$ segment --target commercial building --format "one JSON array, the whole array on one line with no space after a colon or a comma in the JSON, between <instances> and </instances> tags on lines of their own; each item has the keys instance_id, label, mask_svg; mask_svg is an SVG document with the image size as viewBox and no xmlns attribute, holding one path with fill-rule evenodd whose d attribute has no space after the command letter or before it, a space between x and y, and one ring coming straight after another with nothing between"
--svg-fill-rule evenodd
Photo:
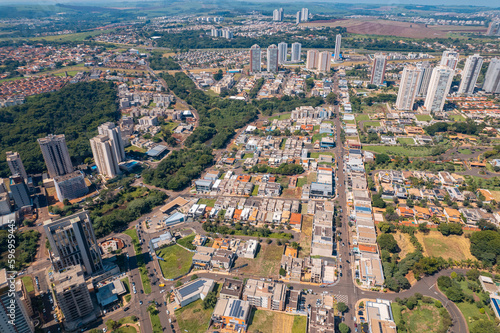
<instances>
[{"instance_id":1,"label":"commercial building","mask_svg":"<svg viewBox=\"0 0 500 333\"><path fill-rule=\"evenodd\" d=\"M255 73L257 73L261 71L261 49L259 45L255 44L250 49L250 72Z\"/></svg>"},{"instance_id":2,"label":"commercial building","mask_svg":"<svg viewBox=\"0 0 500 333\"><path fill-rule=\"evenodd\" d=\"M293 62L297 62L301 61L301 43L300 43L297 42L292 44L291 57L291 61Z\"/></svg>"},{"instance_id":3,"label":"commercial building","mask_svg":"<svg viewBox=\"0 0 500 333\"><path fill-rule=\"evenodd\" d=\"M485 77L483 88L484 91L488 93L500 93L500 58L492 58L488 67Z\"/></svg>"},{"instance_id":4,"label":"commercial building","mask_svg":"<svg viewBox=\"0 0 500 333\"><path fill-rule=\"evenodd\" d=\"M318 70L321 72L328 72L330 71L331 63L331 53L328 51L324 51L319 53L318 62Z\"/></svg>"},{"instance_id":5,"label":"commercial building","mask_svg":"<svg viewBox=\"0 0 500 333\"><path fill-rule=\"evenodd\" d=\"M244 301L237 299L219 299L214 309L212 316L213 321L222 325L222 330L225 332L229 331L240 332L246 332L248 324L249 317L251 312L251 306L248 301Z\"/></svg>"},{"instance_id":6,"label":"commercial building","mask_svg":"<svg viewBox=\"0 0 500 333\"><path fill-rule=\"evenodd\" d=\"M428 91L425 101L424 106L428 112L438 112L442 111L445 103L446 97L447 96L451 86L454 74L454 70L448 67L449 66L439 65L433 69Z\"/></svg>"},{"instance_id":7,"label":"commercial building","mask_svg":"<svg viewBox=\"0 0 500 333\"><path fill-rule=\"evenodd\" d=\"M116 176L121 173L114 149L113 143L108 136L104 135L99 135L89 140L93 154L94 160L99 172L103 177L112 178Z\"/></svg>"},{"instance_id":8,"label":"commercial building","mask_svg":"<svg viewBox=\"0 0 500 333\"><path fill-rule=\"evenodd\" d=\"M190 304L190 303L199 299L205 299L208 293L212 291L215 285L215 281L211 279L199 278L175 289L174 290L174 296L176 301L181 307Z\"/></svg>"},{"instance_id":9,"label":"commercial building","mask_svg":"<svg viewBox=\"0 0 500 333\"><path fill-rule=\"evenodd\" d=\"M40 146L44 160L46 164L48 171L50 177L53 178L57 176L61 176L73 172L73 168L68 150L66 143L64 134L58 135L53 135L51 134L46 137L37 139Z\"/></svg>"},{"instance_id":10,"label":"commercial building","mask_svg":"<svg viewBox=\"0 0 500 333\"><path fill-rule=\"evenodd\" d=\"M29 195L27 186L22 177L18 175L14 175L9 178L9 185L13 200L17 209L21 209L23 207L32 205L30 196Z\"/></svg>"},{"instance_id":11,"label":"commercial building","mask_svg":"<svg viewBox=\"0 0 500 333\"><path fill-rule=\"evenodd\" d=\"M335 50L334 57L334 61L340 61L341 39L342 38L341 34L337 34L336 37Z\"/></svg>"},{"instance_id":12,"label":"commercial building","mask_svg":"<svg viewBox=\"0 0 500 333\"><path fill-rule=\"evenodd\" d=\"M396 109L401 110L412 111L418 87L419 80L422 73L420 69L414 66L405 66L401 79L396 102Z\"/></svg>"},{"instance_id":13,"label":"commercial building","mask_svg":"<svg viewBox=\"0 0 500 333\"><path fill-rule=\"evenodd\" d=\"M317 69L319 57L319 53L318 50L308 50L307 53L306 65L306 69L311 70Z\"/></svg>"},{"instance_id":14,"label":"commercial building","mask_svg":"<svg viewBox=\"0 0 500 333\"><path fill-rule=\"evenodd\" d=\"M308 332L315 333L335 333L335 311L332 309L328 309L324 307L311 307L311 313L309 319L309 327Z\"/></svg>"},{"instance_id":15,"label":"commercial building","mask_svg":"<svg viewBox=\"0 0 500 333\"><path fill-rule=\"evenodd\" d=\"M385 72L386 68L387 58L385 55L381 54L375 54L374 59L371 75L371 79L370 83L373 84L378 85L382 85L384 81Z\"/></svg>"},{"instance_id":16,"label":"commercial building","mask_svg":"<svg viewBox=\"0 0 500 333\"><path fill-rule=\"evenodd\" d=\"M0 193L0 216L1 216L12 213L11 212L11 207L9 195L7 192L2 192L4 193Z\"/></svg>"},{"instance_id":17,"label":"commercial building","mask_svg":"<svg viewBox=\"0 0 500 333\"><path fill-rule=\"evenodd\" d=\"M15 288L15 283L14 276L8 276L6 268L0 270L0 332L5 333L34 333L34 327L32 322L29 317L28 312L20 298L18 292L11 294L11 289ZM11 300L16 300L12 304ZM14 314L14 317L9 315Z\"/></svg>"},{"instance_id":18,"label":"commercial building","mask_svg":"<svg viewBox=\"0 0 500 333\"><path fill-rule=\"evenodd\" d=\"M287 62L287 43L283 42L280 42L278 45L278 64L283 64Z\"/></svg>"},{"instance_id":19,"label":"commercial building","mask_svg":"<svg viewBox=\"0 0 500 333\"><path fill-rule=\"evenodd\" d=\"M454 51L446 50L448 51L444 51L441 60L440 65L449 67L450 69L455 70L459 61L459 53Z\"/></svg>"},{"instance_id":20,"label":"commercial building","mask_svg":"<svg viewBox=\"0 0 500 333\"><path fill-rule=\"evenodd\" d=\"M277 72L278 70L278 54L279 56L278 48L274 43L267 48L267 71L270 72Z\"/></svg>"},{"instance_id":21,"label":"commercial building","mask_svg":"<svg viewBox=\"0 0 500 333\"><path fill-rule=\"evenodd\" d=\"M59 201L62 202L66 199L70 200L82 197L86 195L89 191L87 186L85 182L85 178L83 172L79 171L75 171L75 172L61 176L54 177L54 184Z\"/></svg>"},{"instance_id":22,"label":"commercial building","mask_svg":"<svg viewBox=\"0 0 500 333\"><path fill-rule=\"evenodd\" d=\"M283 283L267 282L253 279L249 279L247 282L243 291L243 300L249 301L251 305L262 308L280 311L284 311L286 302L286 287Z\"/></svg>"},{"instance_id":23,"label":"commercial building","mask_svg":"<svg viewBox=\"0 0 500 333\"><path fill-rule=\"evenodd\" d=\"M419 80L417 84L417 95L421 97L425 97L427 94L428 89L430 80L432 73L432 68L429 62L424 62L416 65L421 70L421 74L419 78Z\"/></svg>"},{"instance_id":24,"label":"commercial building","mask_svg":"<svg viewBox=\"0 0 500 333\"><path fill-rule=\"evenodd\" d=\"M369 301L366 302L366 315L370 330L370 332L375 333L396 333L397 331L392 312L391 306L391 302L386 300L378 299L375 301L377 302Z\"/></svg>"},{"instance_id":25,"label":"commercial building","mask_svg":"<svg viewBox=\"0 0 500 333\"><path fill-rule=\"evenodd\" d=\"M461 77L461 82L458 91L459 94L471 95L474 93L474 89L479 75L481 71L481 69L483 62L483 58L479 54L475 54L468 57L465 64Z\"/></svg>"},{"instance_id":26,"label":"commercial building","mask_svg":"<svg viewBox=\"0 0 500 333\"><path fill-rule=\"evenodd\" d=\"M48 220L44 222L44 230L50 244L53 255L52 260L55 269L57 270L76 265L82 264L87 274L93 274L101 271L103 268L102 260L90 218L86 210L57 220Z\"/></svg>"},{"instance_id":27,"label":"commercial building","mask_svg":"<svg viewBox=\"0 0 500 333\"><path fill-rule=\"evenodd\" d=\"M275 21L279 22L283 21L284 13L284 12L283 8L278 8L280 9L275 9L273 12L273 21Z\"/></svg>"},{"instance_id":28,"label":"commercial building","mask_svg":"<svg viewBox=\"0 0 500 333\"><path fill-rule=\"evenodd\" d=\"M80 264L75 266L71 266L60 272L55 272L53 276L54 292L55 299L64 317L64 321L68 328L77 326L76 323L70 323L73 322L81 322L86 317L92 314L94 309L88 288L85 281L83 268Z\"/></svg>"},{"instance_id":29,"label":"commercial building","mask_svg":"<svg viewBox=\"0 0 500 333\"><path fill-rule=\"evenodd\" d=\"M8 151L7 153L6 151L7 161L8 165L12 175L16 175L17 174L21 176L24 180L25 181L27 181L28 177L21 159L19 153L17 152Z\"/></svg>"}]
</instances>

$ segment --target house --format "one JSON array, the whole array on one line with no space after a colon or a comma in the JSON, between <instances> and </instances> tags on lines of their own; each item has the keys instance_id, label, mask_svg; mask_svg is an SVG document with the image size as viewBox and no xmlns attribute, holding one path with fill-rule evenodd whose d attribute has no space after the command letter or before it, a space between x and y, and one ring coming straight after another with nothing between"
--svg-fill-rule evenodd
<instances>
[{"instance_id":1,"label":"house","mask_svg":"<svg viewBox=\"0 0 500 333\"><path fill-rule=\"evenodd\" d=\"M214 309L212 316L212 321L221 325L222 332L244 332L247 330L248 322L251 311L251 306L250 302L237 299L219 299Z\"/></svg>"},{"instance_id":2,"label":"house","mask_svg":"<svg viewBox=\"0 0 500 333\"><path fill-rule=\"evenodd\" d=\"M460 208L459 211L465 219L466 220L466 224L472 225L476 225L477 222L481 219L481 215L479 211L477 209L471 208Z\"/></svg>"},{"instance_id":3,"label":"house","mask_svg":"<svg viewBox=\"0 0 500 333\"><path fill-rule=\"evenodd\" d=\"M293 229L300 230L301 228L302 218L302 214L298 213L291 213L289 224L291 225Z\"/></svg>"},{"instance_id":4,"label":"house","mask_svg":"<svg viewBox=\"0 0 500 333\"><path fill-rule=\"evenodd\" d=\"M449 172L442 171L438 173L438 176L439 180L443 186L453 186L456 184L456 180L453 178Z\"/></svg>"},{"instance_id":5,"label":"house","mask_svg":"<svg viewBox=\"0 0 500 333\"><path fill-rule=\"evenodd\" d=\"M445 222L447 221L442 208L434 206L429 206L428 208L431 215L432 216L434 216L439 219L440 222Z\"/></svg>"},{"instance_id":6,"label":"house","mask_svg":"<svg viewBox=\"0 0 500 333\"><path fill-rule=\"evenodd\" d=\"M444 210L444 214L449 222L457 223L461 223L462 221L460 213L458 210L449 207L445 207Z\"/></svg>"},{"instance_id":7,"label":"house","mask_svg":"<svg viewBox=\"0 0 500 333\"><path fill-rule=\"evenodd\" d=\"M419 220L427 220L429 219L431 215L429 209L424 207L415 206L414 209L414 210L416 214L416 218Z\"/></svg>"},{"instance_id":8,"label":"house","mask_svg":"<svg viewBox=\"0 0 500 333\"><path fill-rule=\"evenodd\" d=\"M229 278L225 278L219 296L220 299L240 299L242 295L243 287L243 281Z\"/></svg>"},{"instance_id":9,"label":"house","mask_svg":"<svg viewBox=\"0 0 500 333\"><path fill-rule=\"evenodd\" d=\"M483 196L484 196L483 204L484 203L488 203L486 204L492 203L490 202L494 200L494 198L489 190L485 189L478 189L478 197Z\"/></svg>"},{"instance_id":10,"label":"house","mask_svg":"<svg viewBox=\"0 0 500 333\"><path fill-rule=\"evenodd\" d=\"M458 188L454 187L446 187L445 189L448 193L450 197L453 201L464 201L465 199L464 195L460 192Z\"/></svg>"},{"instance_id":11,"label":"house","mask_svg":"<svg viewBox=\"0 0 500 333\"><path fill-rule=\"evenodd\" d=\"M397 213L402 217L407 218L414 218L414 213L413 209L406 207L399 206L397 209Z\"/></svg>"},{"instance_id":12,"label":"house","mask_svg":"<svg viewBox=\"0 0 500 333\"><path fill-rule=\"evenodd\" d=\"M408 197L413 199L416 200L421 200L422 198L422 196L420 190L417 188L412 188L408 189Z\"/></svg>"},{"instance_id":13,"label":"house","mask_svg":"<svg viewBox=\"0 0 500 333\"><path fill-rule=\"evenodd\" d=\"M213 268L217 268L222 269L229 270L232 266L236 256L235 255L232 251L222 249L218 249L214 255L213 255L210 263Z\"/></svg>"},{"instance_id":14,"label":"house","mask_svg":"<svg viewBox=\"0 0 500 333\"><path fill-rule=\"evenodd\" d=\"M281 190L281 185L278 183L265 183L261 185L260 184L258 191L258 196L278 197L280 196Z\"/></svg>"}]
</instances>

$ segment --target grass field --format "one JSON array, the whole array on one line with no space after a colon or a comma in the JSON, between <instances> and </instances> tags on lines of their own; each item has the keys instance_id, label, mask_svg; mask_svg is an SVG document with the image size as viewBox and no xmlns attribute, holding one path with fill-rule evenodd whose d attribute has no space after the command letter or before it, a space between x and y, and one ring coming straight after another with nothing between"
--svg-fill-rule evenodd
<instances>
[{"instance_id":1,"label":"grass field","mask_svg":"<svg viewBox=\"0 0 500 333\"><path fill-rule=\"evenodd\" d=\"M415 143L414 139L412 138L398 138L397 141L401 144L414 145Z\"/></svg>"},{"instance_id":2,"label":"grass field","mask_svg":"<svg viewBox=\"0 0 500 333\"><path fill-rule=\"evenodd\" d=\"M466 119L463 115L457 114L451 114L450 113L449 118L455 121L465 121Z\"/></svg>"},{"instance_id":3,"label":"grass field","mask_svg":"<svg viewBox=\"0 0 500 333\"><path fill-rule=\"evenodd\" d=\"M251 196L256 196L258 195L259 185L255 185L253 189L252 190Z\"/></svg>"},{"instance_id":4,"label":"grass field","mask_svg":"<svg viewBox=\"0 0 500 333\"><path fill-rule=\"evenodd\" d=\"M125 230L123 233L127 235L132 238L132 241L135 242L139 243L139 238L137 232L135 228L132 228ZM137 251L136 252L137 254Z\"/></svg>"},{"instance_id":5,"label":"grass field","mask_svg":"<svg viewBox=\"0 0 500 333\"><path fill-rule=\"evenodd\" d=\"M470 252L470 241L462 235L463 236L451 235L446 237L437 231L430 231L428 235L424 235L420 232L415 234L420 243L423 245L424 251L424 255L429 256L442 257L445 259L451 258L454 260L475 259Z\"/></svg>"},{"instance_id":6,"label":"grass field","mask_svg":"<svg viewBox=\"0 0 500 333\"><path fill-rule=\"evenodd\" d=\"M52 36L48 36L31 38L31 40L40 41L40 40L53 41L63 42L70 41L83 41L88 37L96 36L97 35L109 33L115 30L116 29L108 29L106 30L98 30L71 34Z\"/></svg>"},{"instance_id":7,"label":"grass field","mask_svg":"<svg viewBox=\"0 0 500 333\"><path fill-rule=\"evenodd\" d=\"M261 310L257 310L253 309L249 319L250 324L247 331L250 332L275 333L305 333L307 320L305 316L294 316L283 313Z\"/></svg>"},{"instance_id":8,"label":"grass field","mask_svg":"<svg viewBox=\"0 0 500 333\"><path fill-rule=\"evenodd\" d=\"M312 139L312 143L314 143L316 141L320 140L324 137L328 136L328 133L314 133Z\"/></svg>"},{"instance_id":9,"label":"grass field","mask_svg":"<svg viewBox=\"0 0 500 333\"><path fill-rule=\"evenodd\" d=\"M394 302L391 304L395 321L399 322L402 318L406 324L406 328L408 333L427 332L442 332L443 328L443 319L438 308L437 308L432 304L423 304L420 300L418 305L411 311L405 307L400 306L398 303Z\"/></svg>"},{"instance_id":10,"label":"grass field","mask_svg":"<svg viewBox=\"0 0 500 333\"><path fill-rule=\"evenodd\" d=\"M241 257L237 258L234 264L234 267L238 267L245 264L248 266L238 269L239 273L247 274L251 274L263 277L277 276L280 265L282 255L284 250L283 246L278 246L275 239L272 244L267 244L264 240L260 245L260 249L255 259L249 259Z\"/></svg>"},{"instance_id":11,"label":"grass field","mask_svg":"<svg viewBox=\"0 0 500 333\"><path fill-rule=\"evenodd\" d=\"M208 309L204 310L202 304L203 300L198 300L175 311L175 313L178 323L181 332L200 333L205 332L208 328L213 310L214 309Z\"/></svg>"},{"instance_id":12,"label":"grass field","mask_svg":"<svg viewBox=\"0 0 500 333\"><path fill-rule=\"evenodd\" d=\"M161 324L159 316L156 312L156 314L149 313L153 331L153 333L159 333L163 332L163 328Z\"/></svg>"},{"instance_id":13,"label":"grass field","mask_svg":"<svg viewBox=\"0 0 500 333\"><path fill-rule=\"evenodd\" d=\"M312 158L319 158L320 155L327 155L331 156L335 155L331 152L312 152L308 155Z\"/></svg>"},{"instance_id":14,"label":"grass field","mask_svg":"<svg viewBox=\"0 0 500 333\"><path fill-rule=\"evenodd\" d=\"M254 154L252 153L246 153L245 155L244 153L243 159L253 158L254 156Z\"/></svg>"},{"instance_id":15,"label":"grass field","mask_svg":"<svg viewBox=\"0 0 500 333\"><path fill-rule=\"evenodd\" d=\"M205 204L209 207L214 207L214 205L216 201L216 199L200 198L197 203L198 204Z\"/></svg>"},{"instance_id":16,"label":"grass field","mask_svg":"<svg viewBox=\"0 0 500 333\"><path fill-rule=\"evenodd\" d=\"M355 117L357 121L369 121L370 119L369 115L367 114L357 114Z\"/></svg>"},{"instance_id":17,"label":"grass field","mask_svg":"<svg viewBox=\"0 0 500 333\"><path fill-rule=\"evenodd\" d=\"M152 290L151 287L151 283L148 275L148 271L146 267L144 265L143 267L139 267L139 271L143 287L145 295L146 294L151 294ZM143 254L143 256L149 255L147 254Z\"/></svg>"},{"instance_id":18,"label":"grass field","mask_svg":"<svg viewBox=\"0 0 500 333\"><path fill-rule=\"evenodd\" d=\"M188 273L190 269L192 262L193 253L188 251L177 245L172 245L174 246L169 246L158 251L157 250L157 255L163 258L164 260L159 260L160 267L162 271L163 276L167 279L172 279L178 276Z\"/></svg>"},{"instance_id":19,"label":"grass field","mask_svg":"<svg viewBox=\"0 0 500 333\"><path fill-rule=\"evenodd\" d=\"M463 148L465 149L460 149L457 151L461 154L469 155L472 154L471 150L467 148Z\"/></svg>"},{"instance_id":20,"label":"grass field","mask_svg":"<svg viewBox=\"0 0 500 333\"><path fill-rule=\"evenodd\" d=\"M410 149L400 146L384 146L380 145L376 146L369 146L365 145L362 149L376 153L385 153L391 155L401 155L411 157L420 157L429 156L431 152L431 148L419 147L413 147Z\"/></svg>"},{"instance_id":21,"label":"grass field","mask_svg":"<svg viewBox=\"0 0 500 333\"><path fill-rule=\"evenodd\" d=\"M31 276L24 276L23 278L22 276L22 281L26 289L26 292L29 293L35 291L32 278Z\"/></svg>"},{"instance_id":22,"label":"grass field","mask_svg":"<svg viewBox=\"0 0 500 333\"><path fill-rule=\"evenodd\" d=\"M307 215L303 215L303 219L301 229L300 240L299 244L300 244L301 249L299 253L299 257L308 257L310 254L312 239L313 216Z\"/></svg>"},{"instance_id":23,"label":"grass field","mask_svg":"<svg viewBox=\"0 0 500 333\"><path fill-rule=\"evenodd\" d=\"M283 113L285 114L280 114L273 116L269 118L269 121L273 121L274 119L283 120L289 119L291 117L291 113Z\"/></svg>"},{"instance_id":24,"label":"grass field","mask_svg":"<svg viewBox=\"0 0 500 333\"><path fill-rule=\"evenodd\" d=\"M195 233L178 240L177 243L178 244L194 251L195 247L192 243L196 235ZM214 200L215 202L215 199Z\"/></svg>"},{"instance_id":25,"label":"grass field","mask_svg":"<svg viewBox=\"0 0 500 333\"><path fill-rule=\"evenodd\" d=\"M139 147L133 146L132 145L130 146L125 148L125 151L128 152L147 153L145 152L147 152L147 150Z\"/></svg>"},{"instance_id":26,"label":"grass field","mask_svg":"<svg viewBox=\"0 0 500 333\"><path fill-rule=\"evenodd\" d=\"M432 117L430 115L418 114L420 115L416 115L416 119L419 121L428 121L432 120Z\"/></svg>"},{"instance_id":27,"label":"grass field","mask_svg":"<svg viewBox=\"0 0 500 333\"><path fill-rule=\"evenodd\" d=\"M380 122L378 121L367 121L363 123L363 128L370 127L378 127L380 126Z\"/></svg>"}]
</instances>

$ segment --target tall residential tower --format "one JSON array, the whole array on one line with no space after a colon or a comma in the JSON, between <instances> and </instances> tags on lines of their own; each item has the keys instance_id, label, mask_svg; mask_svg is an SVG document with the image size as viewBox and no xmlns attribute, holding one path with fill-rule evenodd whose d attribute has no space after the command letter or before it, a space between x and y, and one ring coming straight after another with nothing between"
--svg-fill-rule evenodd
<instances>
[{"instance_id":1,"label":"tall residential tower","mask_svg":"<svg viewBox=\"0 0 500 333\"><path fill-rule=\"evenodd\" d=\"M267 48L267 71L270 72L277 72L278 70L278 48L274 43Z\"/></svg>"},{"instance_id":2,"label":"tall residential tower","mask_svg":"<svg viewBox=\"0 0 500 333\"><path fill-rule=\"evenodd\" d=\"M336 36L335 51L334 57L334 61L340 61L341 40L342 38L341 34L337 34Z\"/></svg>"},{"instance_id":3,"label":"tall residential tower","mask_svg":"<svg viewBox=\"0 0 500 333\"><path fill-rule=\"evenodd\" d=\"M483 58L478 54L475 54L468 57L465 64L461 77L461 82L458 91L459 94L471 95L474 93L474 89L479 75L480 73L483 62Z\"/></svg>"},{"instance_id":4,"label":"tall residential tower","mask_svg":"<svg viewBox=\"0 0 500 333\"><path fill-rule=\"evenodd\" d=\"M261 72L261 49L259 45L255 44L250 49L250 72L252 73L256 73Z\"/></svg>"},{"instance_id":5,"label":"tall residential tower","mask_svg":"<svg viewBox=\"0 0 500 333\"><path fill-rule=\"evenodd\" d=\"M294 62L299 62L301 59L301 44L297 42L292 44L291 57L291 61Z\"/></svg>"},{"instance_id":6,"label":"tall residential tower","mask_svg":"<svg viewBox=\"0 0 500 333\"><path fill-rule=\"evenodd\" d=\"M430 112L438 112L442 111L445 103L446 97L448 95L452 82L454 74L454 70L447 66L439 65L433 69L426 98L425 100L424 107Z\"/></svg>"},{"instance_id":7,"label":"tall residential tower","mask_svg":"<svg viewBox=\"0 0 500 333\"><path fill-rule=\"evenodd\" d=\"M370 83L373 84L378 85L382 85L384 81L384 77L386 68L387 58L385 55L381 54L375 54L374 59L371 75L371 79Z\"/></svg>"},{"instance_id":8,"label":"tall residential tower","mask_svg":"<svg viewBox=\"0 0 500 333\"><path fill-rule=\"evenodd\" d=\"M414 66L406 66L403 71L397 97L396 104L396 108L399 110L404 110L408 111L412 110L416 95L418 87L419 80L421 75L421 69Z\"/></svg>"},{"instance_id":9,"label":"tall residential tower","mask_svg":"<svg viewBox=\"0 0 500 333\"><path fill-rule=\"evenodd\" d=\"M500 93L500 58L493 58L491 60L486 73L483 88L484 91L488 93Z\"/></svg>"}]
</instances>

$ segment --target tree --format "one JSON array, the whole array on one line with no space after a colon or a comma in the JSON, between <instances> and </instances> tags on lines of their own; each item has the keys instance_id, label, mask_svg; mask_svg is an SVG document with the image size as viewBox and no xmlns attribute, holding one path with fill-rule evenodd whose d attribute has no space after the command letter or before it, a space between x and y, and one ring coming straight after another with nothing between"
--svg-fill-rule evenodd
<instances>
[{"instance_id":1,"label":"tree","mask_svg":"<svg viewBox=\"0 0 500 333\"><path fill-rule=\"evenodd\" d=\"M392 253L395 253L400 252L400 249L397 243L397 242L392 234L382 234L377 237L377 242L378 242L381 249L382 250L386 250Z\"/></svg>"},{"instance_id":2,"label":"tree","mask_svg":"<svg viewBox=\"0 0 500 333\"><path fill-rule=\"evenodd\" d=\"M350 333L351 330L350 330L349 326L344 323L340 323L338 328L341 333Z\"/></svg>"},{"instance_id":3,"label":"tree","mask_svg":"<svg viewBox=\"0 0 500 333\"><path fill-rule=\"evenodd\" d=\"M214 308L217 302L217 296L216 291L211 291L213 292L208 293L204 300L203 301L203 307L206 311L206 309Z\"/></svg>"},{"instance_id":4,"label":"tree","mask_svg":"<svg viewBox=\"0 0 500 333\"><path fill-rule=\"evenodd\" d=\"M475 281L477 281L479 279L480 273L477 269L471 269L466 272L466 276L468 280Z\"/></svg>"},{"instance_id":5,"label":"tree","mask_svg":"<svg viewBox=\"0 0 500 333\"><path fill-rule=\"evenodd\" d=\"M282 276L286 276L286 272L287 273L285 269L282 267L281 267L279 271L279 274Z\"/></svg>"},{"instance_id":6,"label":"tree","mask_svg":"<svg viewBox=\"0 0 500 333\"><path fill-rule=\"evenodd\" d=\"M339 302L338 304L337 302L337 308L339 312L343 313L347 311L348 310L348 306L344 303L343 302Z\"/></svg>"},{"instance_id":7,"label":"tree","mask_svg":"<svg viewBox=\"0 0 500 333\"><path fill-rule=\"evenodd\" d=\"M192 281L198 279L198 276L195 274L191 276L190 280Z\"/></svg>"},{"instance_id":8,"label":"tree","mask_svg":"<svg viewBox=\"0 0 500 333\"><path fill-rule=\"evenodd\" d=\"M482 319L475 321L471 324L470 333L499 333L500 329L496 326L495 322L483 319Z\"/></svg>"},{"instance_id":9,"label":"tree","mask_svg":"<svg viewBox=\"0 0 500 333\"><path fill-rule=\"evenodd\" d=\"M326 102L329 104L336 104L337 100L337 95L335 93L331 92L326 96Z\"/></svg>"},{"instance_id":10,"label":"tree","mask_svg":"<svg viewBox=\"0 0 500 333\"><path fill-rule=\"evenodd\" d=\"M117 329L120 325L119 323L111 319L110 319L106 321L106 325L108 329L112 331L113 330Z\"/></svg>"},{"instance_id":11,"label":"tree","mask_svg":"<svg viewBox=\"0 0 500 333\"><path fill-rule=\"evenodd\" d=\"M460 302L464 299L465 295L462 289L457 285L453 285L445 291L445 295L453 302L458 303L456 302Z\"/></svg>"},{"instance_id":12,"label":"tree","mask_svg":"<svg viewBox=\"0 0 500 333\"><path fill-rule=\"evenodd\" d=\"M375 162L377 165L380 164L384 164L390 161L390 159L389 155L381 153L378 153L375 158Z\"/></svg>"},{"instance_id":13,"label":"tree","mask_svg":"<svg viewBox=\"0 0 500 333\"><path fill-rule=\"evenodd\" d=\"M178 280L175 285L176 288L182 286L183 284L181 280Z\"/></svg>"}]
</instances>

